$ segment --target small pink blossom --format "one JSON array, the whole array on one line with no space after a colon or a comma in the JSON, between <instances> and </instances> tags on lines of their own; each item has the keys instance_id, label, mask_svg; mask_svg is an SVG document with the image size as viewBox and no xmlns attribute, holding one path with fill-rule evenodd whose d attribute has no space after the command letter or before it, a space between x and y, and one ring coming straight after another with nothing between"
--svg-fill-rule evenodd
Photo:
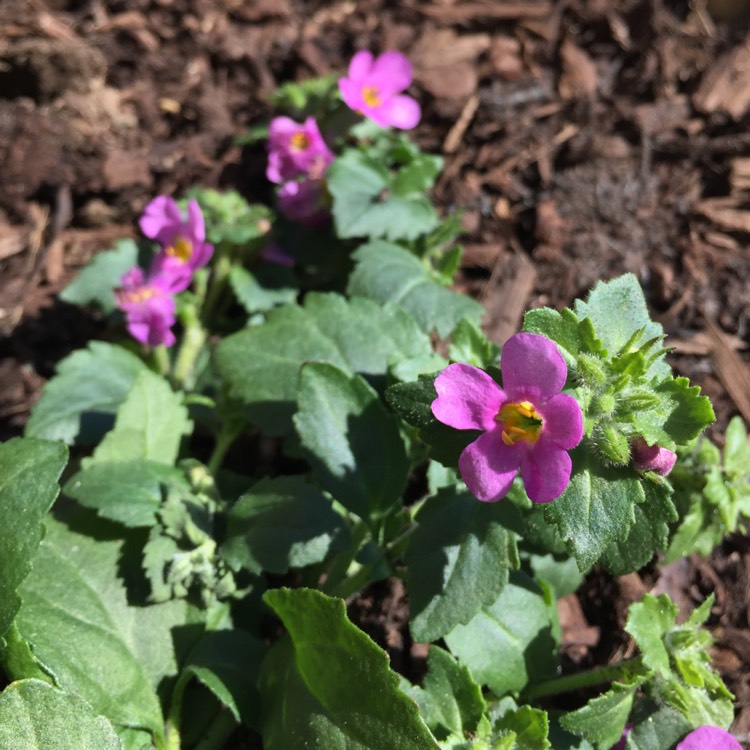
<instances>
[{"instance_id":1,"label":"small pink blossom","mask_svg":"<svg viewBox=\"0 0 750 750\"><path fill-rule=\"evenodd\" d=\"M128 331L136 340L145 345L153 346L164 345L168 347L175 343L175 337L171 329L175 322L175 301L169 286L169 280L158 276L147 278L140 267L134 267L121 277L121 287L115 291L117 305L125 313Z\"/></svg>"},{"instance_id":2,"label":"small pink blossom","mask_svg":"<svg viewBox=\"0 0 750 750\"><path fill-rule=\"evenodd\" d=\"M194 272L208 263L213 253L213 245L205 242L205 223L200 207L192 198L188 203L186 218L182 213L178 205L170 196L162 195L155 198L147 204L139 222L143 234L161 244L161 249L154 259L149 275L159 275L171 279L172 291L177 292L182 291L190 285Z\"/></svg>"},{"instance_id":3,"label":"small pink blossom","mask_svg":"<svg viewBox=\"0 0 750 750\"><path fill-rule=\"evenodd\" d=\"M370 51L362 50L354 55L349 65L348 76L339 79L339 86L342 97L347 106L384 127L391 126L405 130L414 128L419 122L421 115L420 107L417 101L409 96L401 94L411 84L413 77L412 66L407 57L396 51L386 51L375 59Z\"/></svg>"},{"instance_id":4,"label":"small pink blossom","mask_svg":"<svg viewBox=\"0 0 750 750\"><path fill-rule=\"evenodd\" d=\"M270 122L268 144L269 156L266 174L270 182L281 184L301 176L317 179L321 178L335 157L324 141L314 118L309 116L302 125L287 117L276 117Z\"/></svg>"},{"instance_id":5,"label":"small pink blossom","mask_svg":"<svg viewBox=\"0 0 750 750\"><path fill-rule=\"evenodd\" d=\"M493 502L507 495L520 468L527 495L532 501L546 503L554 500L562 494L570 479L572 463L568 452L580 442L583 434L582 410L574 398L561 392L567 377L567 366L555 344L544 336L530 333L520 333L511 337L502 349L501 367L503 387L499 386L488 374L476 367L459 363L450 364L434 381L438 396L432 403L432 412L439 421L457 429L483 430L483 434L463 450L459 460L460 473L469 490L481 501Z\"/></svg>"},{"instance_id":6,"label":"small pink blossom","mask_svg":"<svg viewBox=\"0 0 750 750\"><path fill-rule=\"evenodd\" d=\"M328 204L328 196L325 186L325 181L307 179L300 181L291 181L284 184L278 189L277 194L279 209L287 218L301 222L310 227L315 227L327 221L329 217Z\"/></svg>"},{"instance_id":7,"label":"small pink blossom","mask_svg":"<svg viewBox=\"0 0 750 750\"><path fill-rule=\"evenodd\" d=\"M677 455L672 451L657 445L649 446L642 438L638 437L631 445L633 465L638 471L651 471L663 476L668 475L672 469L676 461Z\"/></svg>"},{"instance_id":8,"label":"small pink blossom","mask_svg":"<svg viewBox=\"0 0 750 750\"><path fill-rule=\"evenodd\" d=\"M677 746L675 750L742 750L742 746L729 732L714 726L705 725L698 728L689 733Z\"/></svg>"}]
</instances>

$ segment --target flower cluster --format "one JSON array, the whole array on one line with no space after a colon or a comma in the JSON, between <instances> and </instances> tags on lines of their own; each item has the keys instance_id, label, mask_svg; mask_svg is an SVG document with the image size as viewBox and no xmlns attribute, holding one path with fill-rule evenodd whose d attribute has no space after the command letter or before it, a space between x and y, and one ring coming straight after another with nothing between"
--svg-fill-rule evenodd
<instances>
[{"instance_id":1,"label":"flower cluster","mask_svg":"<svg viewBox=\"0 0 750 750\"><path fill-rule=\"evenodd\" d=\"M121 285L116 291L117 306L125 313L129 333L140 343L151 346L175 344L175 337L171 329L175 322L175 294L184 291L191 284L194 272L207 264L213 253L213 246L205 241L205 223L200 207L195 200L189 200L186 217L170 196L158 196L147 205L139 222L143 234L159 243L160 247L147 272L137 266L129 270L121 279Z\"/></svg>"},{"instance_id":2,"label":"flower cluster","mask_svg":"<svg viewBox=\"0 0 750 750\"><path fill-rule=\"evenodd\" d=\"M339 87L342 98L347 106L383 127L391 126L402 129L412 129L418 124L421 116L420 106L416 100L401 93L411 84L413 77L412 66L407 57L397 51L386 51L375 59L370 51L362 50L354 55L350 63L347 76L339 79Z\"/></svg>"},{"instance_id":3,"label":"flower cluster","mask_svg":"<svg viewBox=\"0 0 750 750\"><path fill-rule=\"evenodd\" d=\"M567 379L567 366L555 344L544 336L530 333L519 333L509 338L502 350L501 367L503 388L479 368L459 363L450 364L435 380L436 397L431 408L437 420L457 429L480 430L484 433L464 449L459 460L460 473L469 490L480 500L491 502L504 497L509 491L519 469L529 498L535 502L548 503L560 496L570 480L572 463L568 452L579 443L583 435L582 409L573 397L560 393Z\"/></svg>"},{"instance_id":4,"label":"flower cluster","mask_svg":"<svg viewBox=\"0 0 750 750\"><path fill-rule=\"evenodd\" d=\"M273 118L269 126L267 178L274 183L280 185L277 194L280 209L288 218L313 225L327 216L326 202L327 197L324 179L325 172L335 157L326 144L314 118L309 117L301 125L287 116Z\"/></svg>"}]
</instances>

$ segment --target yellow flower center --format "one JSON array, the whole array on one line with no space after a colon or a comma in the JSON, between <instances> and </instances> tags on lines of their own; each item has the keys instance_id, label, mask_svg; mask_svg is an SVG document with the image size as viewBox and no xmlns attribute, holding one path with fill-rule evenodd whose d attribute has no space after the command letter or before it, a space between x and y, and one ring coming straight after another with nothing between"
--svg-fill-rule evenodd
<instances>
[{"instance_id":1,"label":"yellow flower center","mask_svg":"<svg viewBox=\"0 0 750 750\"><path fill-rule=\"evenodd\" d=\"M188 262L192 256L193 250L192 242L180 236L178 236L171 245L166 248L165 252L168 256L177 258L183 262Z\"/></svg>"},{"instance_id":2,"label":"yellow flower center","mask_svg":"<svg viewBox=\"0 0 750 750\"><path fill-rule=\"evenodd\" d=\"M141 287L135 290L122 293L126 302L133 303L140 303L149 299L155 295L155 290L149 287Z\"/></svg>"},{"instance_id":3,"label":"yellow flower center","mask_svg":"<svg viewBox=\"0 0 750 750\"><path fill-rule=\"evenodd\" d=\"M382 101L377 87L373 86L364 86L362 90L362 96L365 102L369 107L374 108L379 107L382 103Z\"/></svg>"},{"instance_id":4,"label":"yellow flower center","mask_svg":"<svg viewBox=\"0 0 750 750\"><path fill-rule=\"evenodd\" d=\"M503 441L506 445L511 446L522 440L535 445L541 431L543 420L530 402L523 401L515 403L506 403L495 418L504 427L501 436Z\"/></svg>"},{"instance_id":5,"label":"yellow flower center","mask_svg":"<svg viewBox=\"0 0 750 750\"><path fill-rule=\"evenodd\" d=\"M305 133L297 131L290 138L290 144L291 148L298 151L302 151L306 149L310 146L310 140Z\"/></svg>"}]
</instances>

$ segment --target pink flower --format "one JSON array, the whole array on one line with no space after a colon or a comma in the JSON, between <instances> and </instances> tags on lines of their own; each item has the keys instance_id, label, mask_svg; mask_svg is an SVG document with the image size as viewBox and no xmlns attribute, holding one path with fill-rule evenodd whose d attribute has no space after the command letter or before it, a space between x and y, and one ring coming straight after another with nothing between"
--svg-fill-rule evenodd
<instances>
[{"instance_id":1,"label":"pink flower","mask_svg":"<svg viewBox=\"0 0 750 750\"><path fill-rule=\"evenodd\" d=\"M420 106L412 97L401 94L411 83L413 76L411 64L407 57L396 51L385 52L375 59L370 51L363 50L355 54L349 65L348 76L339 80L339 86L342 97L347 106L384 127L391 126L402 129L411 129L417 125L421 117Z\"/></svg>"},{"instance_id":2,"label":"pink flower","mask_svg":"<svg viewBox=\"0 0 750 750\"><path fill-rule=\"evenodd\" d=\"M134 267L121 277L121 286L115 293L118 307L125 313L128 331L138 342L151 346L164 345L168 347L175 343L175 337L170 328L175 322L175 302L169 286L170 280L159 276L146 278L141 267Z\"/></svg>"},{"instance_id":3,"label":"pink flower","mask_svg":"<svg viewBox=\"0 0 750 750\"><path fill-rule=\"evenodd\" d=\"M677 456L673 451L656 445L649 447L643 438L639 437L631 445L633 465L638 471L651 471L663 476L668 475L672 469L676 461Z\"/></svg>"},{"instance_id":4,"label":"pink flower","mask_svg":"<svg viewBox=\"0 0 750 750\"><path fill-rule=\"evenodd\" d=\"M691 732L677 745L676 750L742 750L742 746L729 732L714 726L701 726Z\"/></svg>"},{"instance_id":5,"label":"pink flower","mask_svg":"<svg viewBox=\"0 0 750 750\"><path fill-rule=\"evenodd\" d=\"M171 278L172 291L177 292L182 291L190 285L194 272L208 263L213 253L213 246L205 241L205 223L200 207L196 201L191 199L188 204L187 217L184 217L177 204L170 196L161 195L155 198L146 206L139 222L144 235L158 242L162 248L154 259L151 269L151 275L160 275Z\"/></svg>"},{"instance_id":6,"label":"pink flower","mask_svg":"<svg viewBox=\"0 0 750 750\"><path fill-rule=\"evenodd\" d=\"M269 157L266 175L270 182L281 184L301 176L320 179L335 156L324 142L314 117L308 117L302 125L287 117L276 117L270 122L268 143Z\"/></svg>"},{"instance_id":7,"label":"pink flower","mask_svg":"<svg viewBox=\"0 0 750 750\"><path fill-rule=\"evenodd\" d=\"M319 225L327 220L329 216L327 205L327 193L325 189L325 183L321 180L312 180L308 179L301 181L291 181L284 184L276 191L280 210L287 218L301 222L310 227Z\"/></svg>"},{"instance_id":8,"label":"pink flower","mask_svg":"<svg viewBox=\"0 0 750 750\"><path fill-rule=\"evenodd\" d=\"M481 501L494 502L507 494L519 469L529 498L535 502L550 502L560 496L570 480L572 464L567 452L579 443L583 434L582 411L575 399L560 392L567 378L567 365L552 340L538 334L520 333L511 337L502 348L501 367L503 387L499 386L488 374L476 367L459 363L449 365L434 381L438 396L430 407L437 420L457 429L484 430L483 434L463 450L459 460L460 473L469 490Z\"/></svg>"}]
</instances>

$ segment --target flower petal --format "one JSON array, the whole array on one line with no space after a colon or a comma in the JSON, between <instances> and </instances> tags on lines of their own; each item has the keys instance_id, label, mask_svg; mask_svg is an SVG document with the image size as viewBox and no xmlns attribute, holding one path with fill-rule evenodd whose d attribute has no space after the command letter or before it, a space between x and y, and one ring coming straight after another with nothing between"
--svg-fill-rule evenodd
<instances>
[{"instance_id":1,"label":"flower petal","mask_svg":"<svg viewBox=\"0 0 750 750\"><path fill-rule=\"evenodd\" d=\"M505 496L508 492L518 471L522 450L517 446L508 446L501 439L501 428L497 428L486 432L464 449L459 459L459 469L463 480L472 494L482 502L494 502Z\"/></svg>"},{"instance_id":2,"label":"flower petal","mask_svg":"<svg viewBox=\"0 0 750 750\"><path fill-rule=\"evenodd\" d=\"M740 743L728 732L718 727L712 726L701 726L688 734L677 746L676 750L742 750Z\"/></svg>"},{"instance_id":3,"label":"flower petal","mask_svg":"<svg viewBox=\"0 0 750 750\"><path fill-rule=\"evenodd\" d=\"M545 440L543 435L532 449L524 453L521 460L521 473L527 495L532 502L543 503L551 502L560 496L569 482L572 468L572 462L568 453L554 444Z\"/></svg>"},{"instance_id":4,"label":"flower petal","mask_svg":"<svg viewBox=\"0 0 750 750\"><path fill-rule=\"evenodd\" d=\"M187 208L188 219L186 225L186 229L189 235L189 238L193 244L199 244L205 242L205 221L200 207L198 203L195 199L190 199Z\"/></svg>"},{"instance_id":5,"label":"flower petal","mask_svg":"<svg viewBox=\"0 0 750 750\"><path fill-rule=\"evenodd\" d=\"M554 442L558 447L569 450L578 445L583 435L583 421L581 407L573 397L566 394L557 394L538 408L539 412L543 419L543 431L545 438Z\"/></svg>"},{"instance_id":6,"label":"flower petal","mask_svg":"<svg viewBox=\"0 0 750 750\"><path fill-rule=\"evenodd\" d=\"M383 94L394 94L405 90L410 84L413 78L412 64L406 56L396 51L386 51L376 58L369 77Z\"/></svg>"},{"instance_id":7,"label":"flower petal","mask_svg":"<svg viewBox=\"0 0 750 750\"><path fill-rule=\"evenodd\" d=\"M367 50L361 50L354 55L349 64L348 73L349 78L353 81L360 81L370 74L373 66L373 56L371 52Z\"/></svg>"},{"instance_id":8,"label":"flower petal","mask_svg":"<svg viewBox=\"0 0 750 750\"><path fill-rule=\"evenodd\" d=\"M519 333L510 337L502 348L500 365L503 377L503 385L511 400L526 395L535 395L543 400L559 393L565 383L567 376L567 366L555 343L542 335L530 333Z\"/></svg>"},{"instance_id":9,"label":"flower petal","mask_svg":"<svg viewBox=\"0 0 750 750\"><path fill-rule=\"evenodd\" d=\"M182 217L179 207L171 196L162 195L155 198L147 204L139 221L140 227L145 236L155 240L161 244L166 244L171 241L177 228L182 224Z\"/></svg>"},{"instance_id":10,"label":"flower petal","mask_svg":"<svg viewBox=\"0 0 750 750\"><path fill-rule=\"evenodd\" d=\"M339 89L344 103L351 109L358 112L362 110L364 103L361 84L347 78L343 78L339 80Z\"/></svg>"},{"instance_id":11,"label":"flower petal","mask_svg":"<svg viewBox=\"0 0 750 750\"><path fill-rule=\"evenodd\" d=\"M494 429L497 425L495 418L506 397L502 389L487 373L476 367L461 363L454 363L445 368L437 377L434 383L438 396L431 404L432 414L441 422L456 429L476 429L487 430Z\"/></svg>"},{"instance_id":12,"label":"flower petal","mask_svg":"<svg viewBox=\"0 0 750 750\"><path fill-rule=\"evenodd\" d=\"M421 111L420 106L416 100L409 96L405 95L397 95L385 101L379 109L381 119L390 125L399 129L408 130L414 128L419 123L421 116Z\"/></svg>"}]
</instances>

